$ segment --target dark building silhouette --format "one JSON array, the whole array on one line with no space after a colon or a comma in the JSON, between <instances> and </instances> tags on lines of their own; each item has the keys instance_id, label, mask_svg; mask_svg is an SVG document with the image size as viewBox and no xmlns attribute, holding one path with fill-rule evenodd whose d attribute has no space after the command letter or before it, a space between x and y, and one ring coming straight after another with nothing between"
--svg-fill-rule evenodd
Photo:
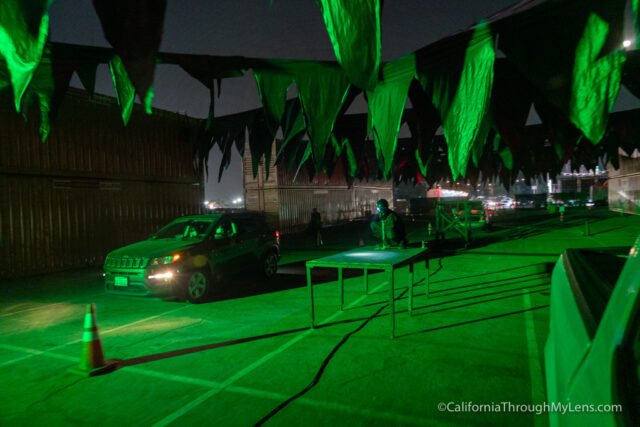
<instances>
[{"instance_id":1,"label":"dark building silhouette","mask_svg":"<svg viewBox=\"0 0 640 427\"><path fill-rule=\"evenodd\" d=\"M0 106L0 222L0 277L22 276L79 267L89 264L100 264L104 255L112 249L144 238L175 217L200 211L203 198L203 180L194 160L196 122L192 119L158 110L147 116L137 104L127 127L123 125L115 99L97 95L91 97L83 91L70 89L64 100L58 117L52 124L52 131L46 142L41 142L38 135L39 119L35 114L26 122L15 112L9 99L5 99Z\"/></svg>"}]
</instances>

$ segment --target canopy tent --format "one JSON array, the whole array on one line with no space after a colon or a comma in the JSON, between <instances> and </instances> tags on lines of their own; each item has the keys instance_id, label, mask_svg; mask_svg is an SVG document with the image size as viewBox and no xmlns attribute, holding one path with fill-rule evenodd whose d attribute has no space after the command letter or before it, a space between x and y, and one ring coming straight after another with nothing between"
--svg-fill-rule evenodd
<instances>
[{"instance_id":1,"label":"canopy tent","mask_svg":"<svg viewBox=\"0 0 640 427\"><path fill-rule=\"evenodd\" d=\"M89 92L93 91L97 64L108 62L125 125L129 118L136 93L151 113L153 70L156 64L177 64L209 89L212 97L209 118L203 122L198 155L203 166L214 143L224 152L219 174L228 166L233 144L242 155L245 129L249 129L249 144L254 163L254 175L261 157L269 156L278 128L285 134L277 157L291 168L331 171L334 161L347 161L352 177L381 176L401 180L430 179L449 172L453 178L501 175L514 175L519 168L528 176L555 170L572 156L612 152L611 126L608 117L622 83L637 97L640 88L637 52L622 50L622 32L625 0L524 0L473 26L391 62L380 63L380 0L318 2L338 62L228 57L158 52L166 2L145 0L108 2L93 0L105 34L113 49L45 42L49 2L5 2L0 9L0 34L7 42L0 51L0 89L12 87L16 109L23 110L34 101L41 109L41 135L44 140L74 71ZM223 120L214 117L215 92L223 79L244 75L249 69L253 71L264 108ZM345 113L351 102L363 91L369 106L368 120L359 119L356 127ZM543 121L544 139L532 139L523 129L532 104ZM401 122L407 122L412 134L411 142L397 142ZM286 102L286 92L294 84L299 92L296 100ZM362 155L374 151L375 167ZM434 135L441 125L446 144ZM588 144L600 144L604 149L587 149ZM634 1L634 17L637 23L638 7ZM409 98L413 109L404 110Z\"/></svg>"}]
</instances>

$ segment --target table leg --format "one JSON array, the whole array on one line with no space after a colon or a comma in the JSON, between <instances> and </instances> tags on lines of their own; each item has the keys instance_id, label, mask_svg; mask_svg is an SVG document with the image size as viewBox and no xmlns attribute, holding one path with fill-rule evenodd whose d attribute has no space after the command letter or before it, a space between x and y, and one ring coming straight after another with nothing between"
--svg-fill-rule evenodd
<instances>
[{"instance_id":1,"label":"table leg","mask_svg":"<svg viewBox=\"0 0 640 427\"><path fill-rule=\"evenodd\" d=\"M411 275L410 283L409 287L408 306L408 311L410 316L412 316L413 305L413 301L414 275L414 266L412 262L410 265L409 263L409 268Z\"/></svg>"},{"instance_id":2,"label":"table leg","mask_svg":"<svg viewBox=\"0 0 640 427\"><path fill-rule=\"evenodd\" d=\"M390 312L391 322L391 338L395 338L395 298L394 273L394 269L391 269L390 272L389 283L390 281L390 306L391 314Z\"/></svg>"},{"instance_id":3,"label":"table leg","mask_svg":"<svg viewBox=\"0 0 640 427\"><path fill-rule=\"evenodd\" d=\"M364 271L364 277L365 291L365 295L368 295L369 288L369 284L368 269L365 268Z\"/></svg>"},{"instance_id":4,"label":"table leg","mask_svg":"<svg viewBox=\"0 0 640 427\"><path fill-rule=\"evenodd\" d=\"M338 269L338 279L340 288L339 293L339 301L340 311L343 311L344 301L344 285L343 274L343 270L340 266Z\"/></svg>"},{"instance_id":5,"label":"table leg","mask_svg":"<svg viewBox=\"0 0 640 427\"><path fill-rule=\"evenodd\" d=\"M306 269L307 281L307 285L309 293L310 309L310 327L312 330L315 326L314 322L315 318L314 301L314 297L312 283L312 271L311 267L307 266Z\"/></svg>"}]
</instances>

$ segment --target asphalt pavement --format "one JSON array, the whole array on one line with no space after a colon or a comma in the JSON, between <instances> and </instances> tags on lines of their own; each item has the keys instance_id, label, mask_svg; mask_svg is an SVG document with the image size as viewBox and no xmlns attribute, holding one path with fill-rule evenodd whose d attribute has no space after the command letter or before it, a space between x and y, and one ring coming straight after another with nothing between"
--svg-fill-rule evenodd
<instances>
[{"instance_id":1,"label":"asphalt pavement","mask_svg":"<svg viewBox=\"0 0 640 427\"><path fill-rule=\"evenodd\" d=\"M630 246L640 232L640 218L605 211L568 210L564 221L543 212L510 212L497 219L491 230L475 232L469 245L453 234L439 243L427 234L429 218L407 218L410 240L417 244L426 239L431 252L430 268L416 267L415 308L411 316L407 311L409 271L401 270L396 277L396 339L390 338L389 282L383 273L370 274L369 293L365 293L362 273L353 270L345 274L345 308L339 311L336 272L327 269L314 274L317 328L309 329L309 298L303 262L359 246L367 225L359 222L323 229L325 246L317 248L303 236L283 236L283 261L277 278L268 282L241 276L228 283L228 288L210 302L196 305L169 299L106 295L96 268L0 282L0 425L14 426L91 425L179 426L202 425L233 426L268 425L342 426L455 425L547 425L547 414L501 411L473 412L473 404L508 402L518 405L545 402L543 351L548 329L551 282L550 272L564 248ZM78 376L69 370L81 364L86 305L95 304L100 343L107 359L118 360L115 371L95 377Z\"/></svg>"}]
</instances>

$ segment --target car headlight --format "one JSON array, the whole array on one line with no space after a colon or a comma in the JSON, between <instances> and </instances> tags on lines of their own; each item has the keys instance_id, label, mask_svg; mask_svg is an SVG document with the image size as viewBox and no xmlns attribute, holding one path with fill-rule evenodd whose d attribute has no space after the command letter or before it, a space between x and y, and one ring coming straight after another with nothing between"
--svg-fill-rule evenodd
<instances>
[{"instance_id":1,"label":"car headlight","mask_svg":"<svg viewBox=\"0 0 640 427\"><path fill-rule=\"evenodd\" d=\"M167 281L171 280L174 276L174 273L171 271L165 271L165 272L147 276L149 280L163 280Z\"/></svg>"},{"instance_id":2,"label":"car headlight","mask_svg":"<svg viewBox=\"0 0 640 427\"><path fill-rule=\"evenodd\" d=\"M181 254L175 254L171 255L160 257L153 258L150 263L150 265L163 265L175 263L181 259Z\"/></svg>"}]
</instances>

